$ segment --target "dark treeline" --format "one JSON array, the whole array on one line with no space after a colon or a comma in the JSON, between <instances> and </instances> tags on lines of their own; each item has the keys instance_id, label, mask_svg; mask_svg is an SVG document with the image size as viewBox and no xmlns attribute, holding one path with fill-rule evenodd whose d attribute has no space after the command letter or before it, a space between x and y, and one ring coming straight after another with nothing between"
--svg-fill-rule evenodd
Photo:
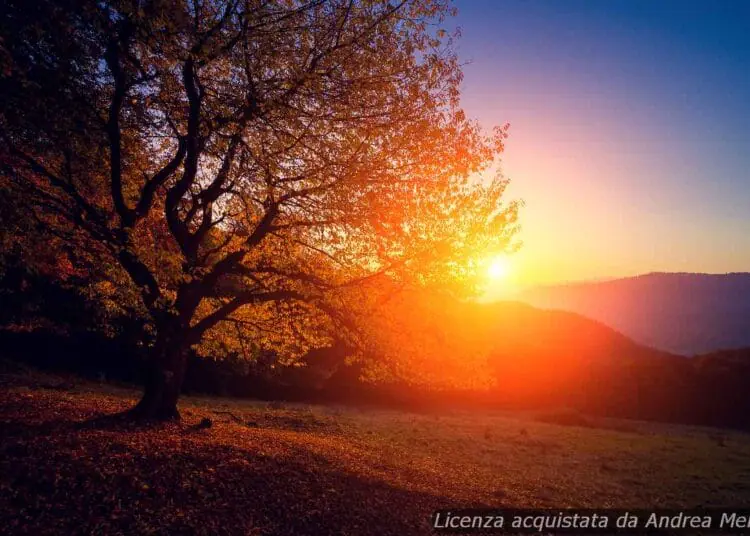
<instances>
[{"instance_id":1,"label":"dark treeline","mask_svg":"<svg viewBox=\"0 0 750 536\"><path fill-rule=\"evenodd\" d=\"M323 349L313 349L292 364L285 364L272 349L258 349L250 356L227 351L217 359L190 353L184 385L185 393L279 400L372 405L417 410L510 408L514 409L571 408L593 415L750 429L750 349L721 351L690 358L657 351L638 345L603 325L569 313L541 310L519 304L478 305L448 299L430 300L413 293L393 300L395 325L408 326L385 345L398 356L411 355L406 375L381 376L376 382L361 380L373 359L386 363L386 356L351 362L347 357L351 350L343 341ZM142 325L129 315L113 315L78 291L76 283L62 284L45 272L26 266L4 254L0 282L0 358L20 361L44 369L73 372L95 380L117 381L140 385L147 371L147 353L142 340ZM491 380L488 389L469 389L464 386L414 381L439 369L455 376L450 366L465 363L488 348L488 356L481 366Z\"/></svg>"},{"instance_id":2,"label":"dark treeline","mask_svg":"<svg viewBox=\"0 0 750 536\"><path fill-rule=\"evenodd\" d=\"M750 349L718 352L695 358L676 357L658 362L610 364L593 367L575 381L554 390L530 391L513 387L527 379L508 376L498 379L498 387L485 391L430 389L403 382L370 383L360 380L360 366L340 362L335 371L323 380L315 373L315 364L306 366L270 368L258 362L249 363L236 356L216 361L191 355L184 388L186 393L276 400L388 407L420 411L451 409L541 409L567 407L592 415L722 427L750 430L750 403L746 394L750 388ZM128 345L127 341L89 332L70 336L50 333L25 333L1 331L0 338L1 357L17 360L40 368L78 373L90 379L139 383L144 372L144 364L137 348ZM337 349L316 352L320 358L338 359Z\"/></svg>"}]
</instances>

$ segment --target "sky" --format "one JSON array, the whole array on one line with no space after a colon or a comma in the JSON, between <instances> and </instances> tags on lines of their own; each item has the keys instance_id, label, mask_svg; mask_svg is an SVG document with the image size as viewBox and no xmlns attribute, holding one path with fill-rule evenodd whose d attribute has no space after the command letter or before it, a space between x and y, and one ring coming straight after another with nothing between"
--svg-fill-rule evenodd
<instances>
[{"instance_id":1,"label":"sky","mask_svg":"<svg viewBox=\"0 0 750 536\"><path fill-rule=\"evenodd\" d=\"M487 127L507 123L511 125L502 165L503 173L512 181L506 195L526 202L520 216L522 249L511 257L510 276L494 290L571 281L614 278L656 271L721 272L750 271L750 1L492 0L456 0L459 15L448 24L462 29L456 50L465 63L461 102L466 112Z\"/></svg>"}]
</instances>

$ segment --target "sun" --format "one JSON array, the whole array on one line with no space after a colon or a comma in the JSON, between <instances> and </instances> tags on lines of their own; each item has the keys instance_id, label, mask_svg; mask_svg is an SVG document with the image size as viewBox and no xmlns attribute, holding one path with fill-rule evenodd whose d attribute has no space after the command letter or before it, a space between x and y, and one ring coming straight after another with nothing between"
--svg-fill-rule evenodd
<instances>
[{"instance_id":1,"label":"sun","mask_svg":"<svg viewBox=\"0 0 750 536\"><path fill-rule=\"evenodd\" d=\"M487 270L487 274L490 279L495 280L505 279L510 273L510 266L509 259L505 256L499 255L489 260Z\"/></svg>"}]
</instances>

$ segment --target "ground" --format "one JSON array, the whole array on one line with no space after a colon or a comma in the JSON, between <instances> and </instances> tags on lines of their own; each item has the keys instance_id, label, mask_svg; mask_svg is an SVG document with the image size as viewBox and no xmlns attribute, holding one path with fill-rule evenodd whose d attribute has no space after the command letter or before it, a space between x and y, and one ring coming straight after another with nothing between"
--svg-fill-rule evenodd
<instances>
[{"instance_id":1,"label":"ground","mask_svg":"<svg viewBox=\"0 0 750 536\"><path fill-rule=\"evenodd\" d=\"M501 507L654 507L733 506L750 504L750 435L699 428L585 418L567 413L453 413L425 414L328 406L185 397L181 404L183 422L139 428L96 419L133 406L138 391L23 369L5 363L0 374L0 527L13 534L352 534L429 534L429 516L438 507L494 506ZM205 418L213 420L210 429L199 426Z\"/></svg>"}]
</instances>

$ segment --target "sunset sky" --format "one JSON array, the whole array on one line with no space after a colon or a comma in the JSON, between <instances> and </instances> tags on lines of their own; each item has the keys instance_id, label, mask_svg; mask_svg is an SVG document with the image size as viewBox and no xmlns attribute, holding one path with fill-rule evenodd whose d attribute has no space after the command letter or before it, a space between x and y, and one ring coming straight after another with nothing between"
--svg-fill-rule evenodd
<instances>
[{"instance_id":1,"label":"sunset sky","mask_svg":"<svg viewBox=\"0 0 750 536\"><path fill-rule=\"evenodd\" d=\"M508 280L496 284L508 289L534 284L625 276L654 271L732 272L750 270L750 2L584 1L458 0L459 56L466 62L462 101L467 112L487 126L508 122L512 125L502 168L512 182L508 195L527 202L521 214L523 249L511 259Z\"/></svg>"}]
</instances>

